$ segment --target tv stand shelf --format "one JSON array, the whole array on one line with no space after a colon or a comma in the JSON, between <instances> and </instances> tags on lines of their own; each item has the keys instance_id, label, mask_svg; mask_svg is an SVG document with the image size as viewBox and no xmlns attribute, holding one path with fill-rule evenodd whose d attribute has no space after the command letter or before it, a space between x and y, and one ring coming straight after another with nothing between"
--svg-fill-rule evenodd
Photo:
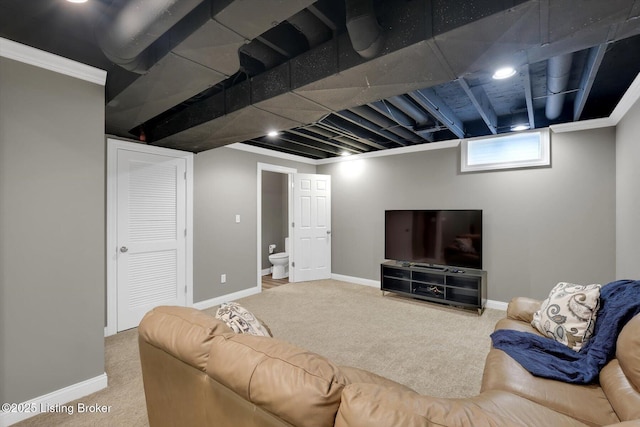
<instances>
[{"instance_id":1,"label":"tv stand shelf","mask_svg":"<svg viewBox=\"0 0 640 427\"><path fill-rule=\"evenodd\" d=\"M432 266L401 263L394 261L387 261L381 265L381 289L383 293L386 291L427 301L442 303L454 306L477 309L479 316L483 312L486 302L486 282L487 272L481 270L434 265Z\"/></svg>"}]
</instances>

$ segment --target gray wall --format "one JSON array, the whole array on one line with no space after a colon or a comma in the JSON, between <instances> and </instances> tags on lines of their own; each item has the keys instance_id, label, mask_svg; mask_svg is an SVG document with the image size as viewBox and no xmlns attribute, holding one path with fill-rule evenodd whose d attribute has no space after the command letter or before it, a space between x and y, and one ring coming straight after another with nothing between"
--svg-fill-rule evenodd
<instances>
[{"instance_id":1,"label":"gray wall","mask_svg":"<svg viewBox=\"0 0 640 427\"><path fill-rule=\"evenodd\" d=\"M617 127L616 140L616 180L617 186L616 201L617 205L616 214L616 261L616 278L621 279L640 279L640 265L638 245L640 241L640 222L638 218L640 210L640 168L637 163L640 158L640 101L637 101L633 107L619 123Z\"/></svg>"},{"instance_id":2,"label":"gray wall","mask_svg":"<svg viewBox=\"0 0 640 427\"><path fill-rule=\"evenodd\" d=\"M505 302L518 295L543 298L558 281L572 281L580 283L607 282L613 279L615 271L615 128L552 135L552 167L465 174L459 173L459 148L453 148L375 158L318 166L317 173L332 175L332 273L375 280L379 280L379 265L384 256L384 209L483 209L484 245L484 269L488 271L488 298Z\"/></svg>"},{"instance_id":3,"label":"gray wall","mask_svg":"<svg viewBox=\"0 0 640 427\"><path fill-rule=\"evenodd\" d=\"M196 154L194 164L194 303L203 301L256 286L258 266L257 254L257 162L265 163L295 168L302 173L315 173L316 166L222 147ZM224 285L220 283L221 274L227 274L227 281ZM235 223L235 214L241 215L241 223Z\"/></svg>"},{"instance_id":4,"label":"gray wall","mask_svg":"<svg viewBox=\"0 0 640 427\"><path fill-rule=\"evenodd\" d=\"M262 269L267 269L271 267L268 257L269 256L268 249L269 244L277 244L275 252L285 252L285 238L288 234L288 194L287 189L288 175L286 174L268 171L262 171L262 191L261 195L262 207Z\"/></svg>"},{"instance_id":5,"label":"gray wall","mask_svg":"<svg viewBox=\"0 0 640 427\"><path fill-rule=\"evenodd\" d=\"M0 364L0 402L22 402L104 374L105 198L104 87L0 57L0 347L3 359Z\"/></svg>"}]
</instances>

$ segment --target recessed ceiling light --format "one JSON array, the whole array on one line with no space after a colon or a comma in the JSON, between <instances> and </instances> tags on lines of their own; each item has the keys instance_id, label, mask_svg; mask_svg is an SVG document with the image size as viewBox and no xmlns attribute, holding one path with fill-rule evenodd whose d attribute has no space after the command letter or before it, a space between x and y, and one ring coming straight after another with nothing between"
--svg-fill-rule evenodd
<instances>
[{"instance_id":1,"label":"recessed ceiling light","mask_svg":"<svg viewBox=\"0 0 640 427\"><path fill-rule=\"evenodd\" d=\"M504 68L497 69L494 73L492 77L494 79L500 80L501 79L505 79L513 76L516 74L516 70L512 67L502 67Z\"/></svg>"},{"instance_id":2,"label":"recessed ceiling light","mask_svg":"<svg viewBox=\"0 0 640 427\"><path fill-rule=\"evenodd\" d=\"M279 132L274 130L275 131L269 131L267 134L267 136L271 137L275 137L279 135Z\"/></svg>"},{"instance_id":3,"label":"recessed ceiling light","mask_svg":"<svg viewBox=\"0 0 640 427\"><path fill-rule=\"evenodd\" d=\"M68 2L75 3L84 3L88 1L89 0L67 0Z\"/></svg>"},{"instance_id":4,"label":"recessed ceiling light","mask_svg":"<svg viewBox=\"0 0 640 427\"><path fill-rule=\"evenodd\" d=\"M511 127L511 130L514 131L521 131L530 129L530 126L527 124L519 124Z\"/></svg>"}]
</instances>

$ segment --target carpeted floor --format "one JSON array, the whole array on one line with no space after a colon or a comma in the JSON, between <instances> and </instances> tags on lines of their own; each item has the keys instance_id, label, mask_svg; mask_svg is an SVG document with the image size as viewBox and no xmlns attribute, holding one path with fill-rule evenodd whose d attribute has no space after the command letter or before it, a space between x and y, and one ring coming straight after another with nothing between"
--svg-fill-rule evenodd
<instances>
[{"instance_id":1,"label":"carpeted floor","mask_svg":"<svg viewBox=\"0 0 640 427\"><path fill-rule=\"evenodd\" d=\"M481 317L474 311L467 311L400 298L390 293L383 297L379 289L332 280L283 285L238 301L268 324L274 336L327 357L337 364L360 367L407 385L420 393L443 397L467 397L479 393L484 361L490 346L490 335L496 322L505 315L503 311L487 309ZM106 370L109 381L109 388L80 399L78 402L111 406L109 414L40 414L15 426L112 426L117 425L148 426L137 348L137 330L134 329L106 338ZM216 307L205 311L215 314ZM76 401L67 405L78 406Z\"/></svg>"}]
</instances>

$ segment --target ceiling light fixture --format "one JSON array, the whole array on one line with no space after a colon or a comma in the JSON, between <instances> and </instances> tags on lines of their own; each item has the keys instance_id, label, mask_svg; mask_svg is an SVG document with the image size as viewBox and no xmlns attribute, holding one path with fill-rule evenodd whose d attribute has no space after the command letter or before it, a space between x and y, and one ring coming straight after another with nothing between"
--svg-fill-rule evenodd
<instances>
[{"instance_id":1,"label":"ceiling light fixture","mask_svg":"<svg viewBox=\"0 0 640 427\"><path fill-rule=\"evenodd\" d=\"M89 0L67 0L68 2L75 3L85 3Z\"/></svg>"},{"instance_id":2,"label":"ceiling light fixture","mask_svg":"<svg viewBox=\"0 0 640 427\"><path fill-rule=\"evenodd\" d=\"M273 131L269 131L267 134L268 137L275 137L279 135L279 132L274 130Z\"/></svg>"},{"instance_id":3,"label":"ceiling light fixture","mask_svg":"<svg viewBox=\"0 0 640 427\"><path fill-rule=\"evenodd\" d=\"M517 124L519 125L515 125L511 126L511 130L514 131L521 131L530 129L530 128L529 124Z\"/></svg>"},{"instance_id":4,"label":"ceiling light fixture","mask_svg":"<svg viewBox=\"0 0 640 427\"><path fill-rule=\"evenodd\" d=\"M344 151L340 153L340 156L349 156L353 153L346 151Z\"/></svg>"},{"instance_id":5,"label":"ceiling light fixture","mask_svg":"<svg viewBox=\"0 0 640 427\"><path fill-rule=\"evenodd\" d=\"M494 73L492 77L494 79L499 80L508 78L513 76L516 74L516 70L512 67L508 66L509 67L505 67L497 69Z\"/></svg>"}]
</instances>

